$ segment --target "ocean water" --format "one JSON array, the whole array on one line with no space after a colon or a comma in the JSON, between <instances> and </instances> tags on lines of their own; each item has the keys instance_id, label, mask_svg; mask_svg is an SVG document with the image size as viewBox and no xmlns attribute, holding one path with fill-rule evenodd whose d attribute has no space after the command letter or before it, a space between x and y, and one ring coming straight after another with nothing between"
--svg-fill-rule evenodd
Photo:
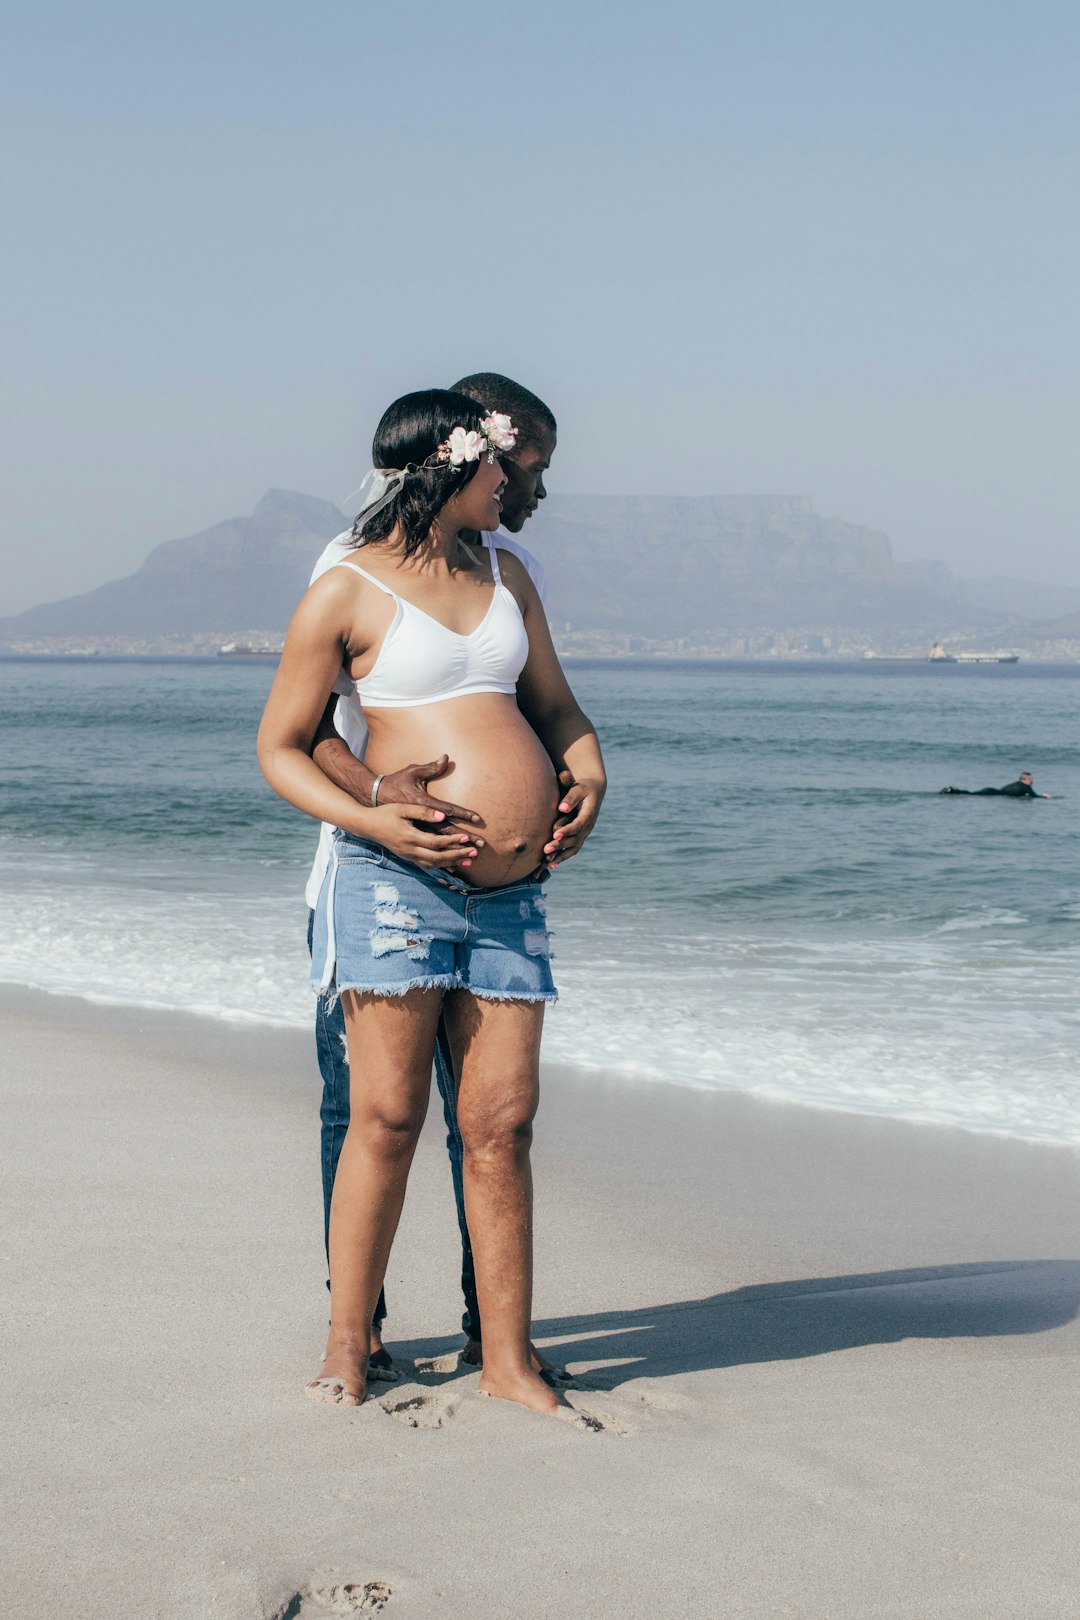
<instances>
[{"instance_id":1,"label":"ocean water","mask_svg":"<svg viewBox=\"0 0 1080 1620\"><path fill-rule=\"evenodd\" d=\"M1076 1004L1080 950L1080 759L1075 748L1080 666L660 665L571 663L571 681L601 734L613 784L600 826L584 853L552 878L549 899L562 1001L547 1017L547 1058L678 1086L733 1089L781 1099L1080 1144L1080 1024ZM273 666L259 661L93 661L0 661L0 979L69 994L301 1026L311 1021L302 887L314 843L314 825L272 796L255 765L254 736ZM939 797L942 785L1001 785L1028 767L1051 802Z\"/></svg>"}]
</instances>

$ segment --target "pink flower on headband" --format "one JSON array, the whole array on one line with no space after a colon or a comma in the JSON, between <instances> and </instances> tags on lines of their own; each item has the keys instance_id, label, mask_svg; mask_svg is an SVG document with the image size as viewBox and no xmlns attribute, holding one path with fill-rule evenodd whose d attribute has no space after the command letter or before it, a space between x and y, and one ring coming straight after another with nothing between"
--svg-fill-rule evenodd
<instances>
[{"instance_id":1,"label":"pink flower on headband","mask_svg":"<svg viewBox=\"0 0 1080 1620\"><path fill-rule=\"evenodd\" d=\"M486 437L479 432L458 426L453 429L448 438L440 448L440 455L442 459L448 460L451 466L459 466L465 463L479 460L487 445Z\"/></svg>"},{"instance_id":2,"label":"pink flower on headband","mask_svg":"<svg viewBox=\"0 0 1080 1620\"><path fill-rule=\"evenodd\" d=\"M508 451L513 448L519 431L513 426L510 416L493 412L481 421L480 430L491 448Z\"/></svg>"}]
</instances>

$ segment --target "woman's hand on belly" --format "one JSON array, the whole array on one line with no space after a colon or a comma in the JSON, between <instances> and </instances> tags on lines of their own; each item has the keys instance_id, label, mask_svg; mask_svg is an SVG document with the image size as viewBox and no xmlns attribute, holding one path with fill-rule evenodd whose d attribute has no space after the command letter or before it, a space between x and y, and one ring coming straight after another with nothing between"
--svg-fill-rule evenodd
<instances>
[{"instance_id":1,"label":"woman's hand on belly","mask_svg":"<svg viewBox=\"0 0 1080 1620\"><path fill-rule=\"evenodd\" d=\"M469 868L482 850L484 841L473 832L464 832L440 808L426 808L406 803L378 805L373 815L372 838L396 856L428 870Z\"/></svg>"},{"instance_id":2,"label":"woman's hand on belly","mask_svg":"<svg viewBox=\"0 0 1080 1620\"><path fill-rule=\"evenodd\" d=\"M552 870L577 854L594 827L606 792L606 782L575 782L569 771L562 771L558 778L563 795L558 806L559 818L555 823L551 840L544 847L544 853Z\"/></svg>"}]
</instances>

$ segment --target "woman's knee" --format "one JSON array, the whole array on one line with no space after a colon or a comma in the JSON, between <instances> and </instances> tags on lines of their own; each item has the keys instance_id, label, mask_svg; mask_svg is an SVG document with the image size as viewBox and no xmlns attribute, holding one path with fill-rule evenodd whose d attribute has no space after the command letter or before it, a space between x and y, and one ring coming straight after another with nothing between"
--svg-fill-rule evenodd
<instances>
[{"instance_id":1,"label":"woman's knee","mask_svg":"<svg viewBox=\"0 0 1080 1620\"><path fill-rule=\"evenodd\" d=\"M392 1160L401 1158L414 1150L423 1126L426 1108L404 1103L373 1104L369 1102L359 1112L354 1108L350 1128L358 1132L369 1151L381 1158Z\"/></svg>"},{"instance_id":2,"label":"woman's knee","mask_svg":"<svg viewBox=\"0 0 1080 1620\"><path fill-rule=\"evenodd\" d=\"M488 1105L459 1107L459 1124L465 1155L472 1156L511 1152L527 1152L532 1143L535 1103L530 1095L512 1098Z\"/></svg>"}]
</instances>

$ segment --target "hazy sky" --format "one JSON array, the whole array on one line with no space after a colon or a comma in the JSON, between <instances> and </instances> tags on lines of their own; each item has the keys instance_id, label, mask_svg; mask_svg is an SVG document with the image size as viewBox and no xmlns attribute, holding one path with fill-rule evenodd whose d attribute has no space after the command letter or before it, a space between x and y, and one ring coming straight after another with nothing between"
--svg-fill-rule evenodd
<instances>
[{"instance_id":1,"label":"hazy sky","mask_svg":"<svg viewBox=\"0 0 1080 1620\"><path fill-rule=\"evenodd\" d=\"M0 388L5 457L0 614L83 589L134 569L154 544L249 509L271 484L339 500L361 481L377 416L396 394L482 368L508 372L548 398L561 422L553 489L578 492L807 493L820 511L885 530L900 557L938 556L959 571L1079 582L1077 324L1080 9L1073 0L770 0L472 5L357 0L77 3L4 4L4 308L11 326Z\"/></svg>"}]
</instances>

